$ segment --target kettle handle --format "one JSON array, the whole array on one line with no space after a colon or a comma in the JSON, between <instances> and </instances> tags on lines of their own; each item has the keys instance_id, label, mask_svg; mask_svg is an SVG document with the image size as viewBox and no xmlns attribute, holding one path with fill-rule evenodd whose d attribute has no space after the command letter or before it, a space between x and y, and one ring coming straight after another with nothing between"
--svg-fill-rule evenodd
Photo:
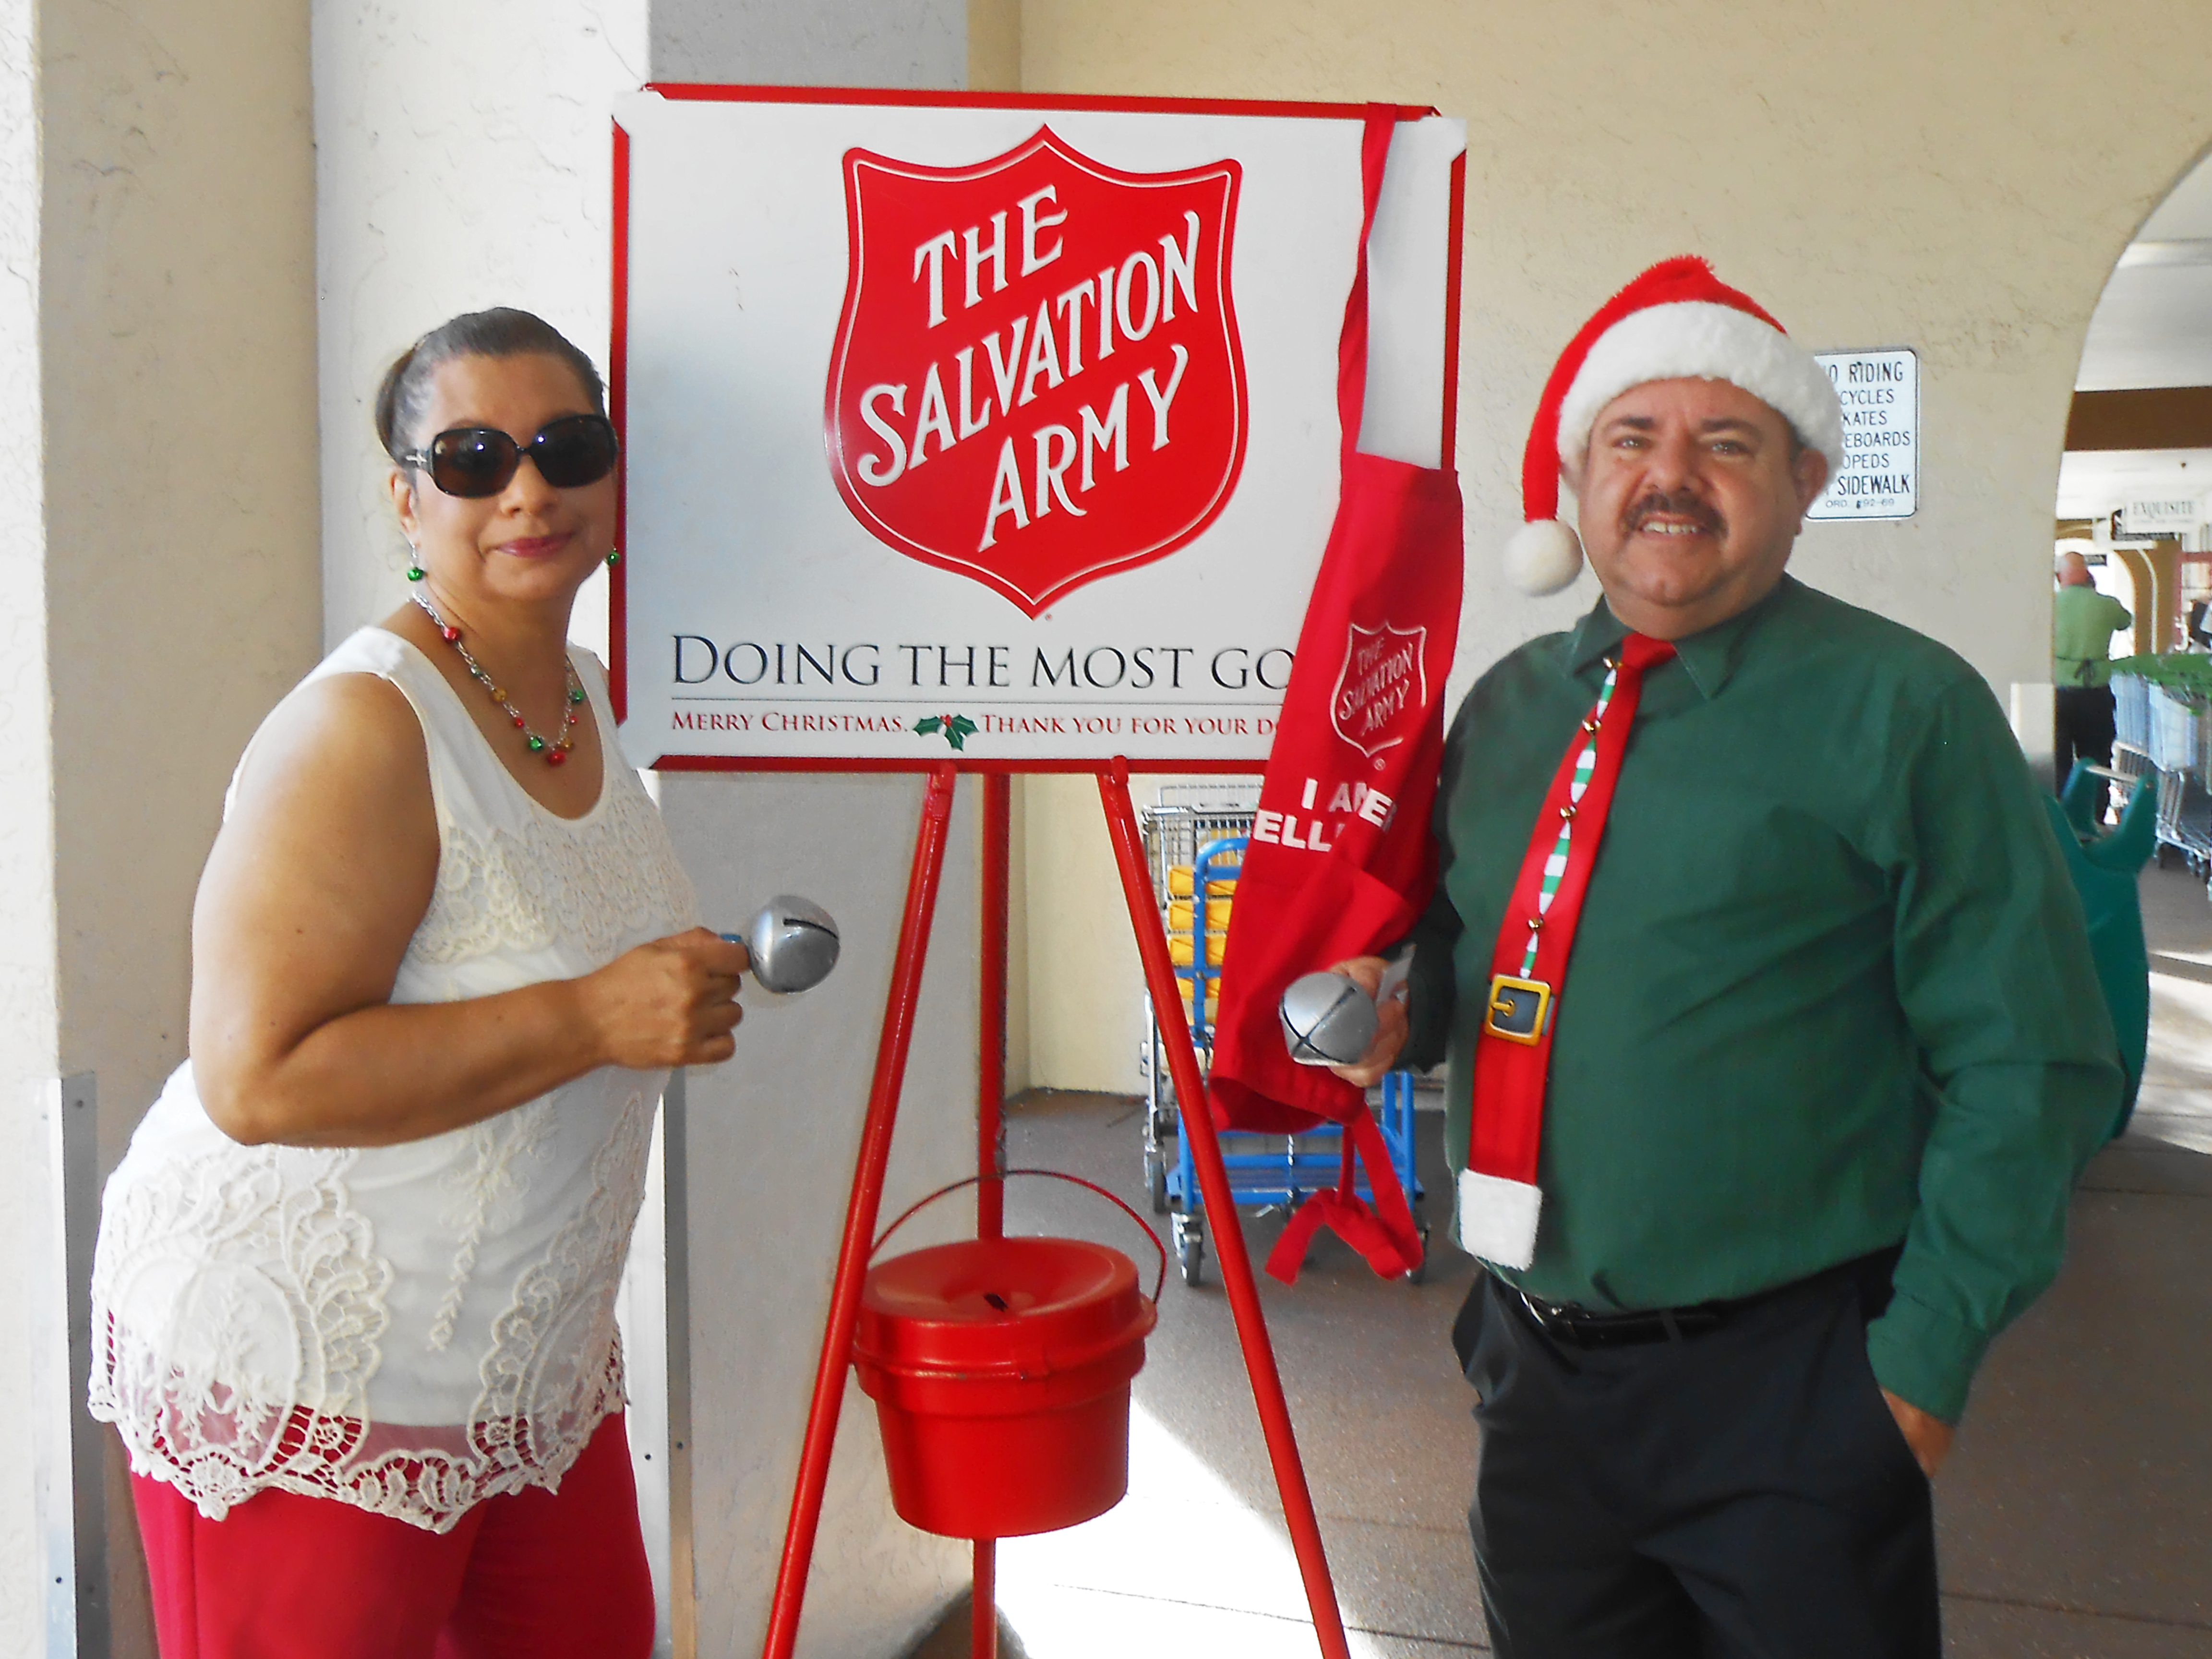
<instances>
[{"instance_id":1,"label":"kettle handle","mask_svg":"<svg viewBox=\"0 0 2212 1659\"><path fill-rule=\"evenodd\" d=\"M990 1176L971 1176L942 1187L906 1208L876 1239L869 1252L871 1261L890 1237L917 1212L937 1200L967 1187L1018 1176L1058 1179L1085 1188L1106 1199L1138 1224L1153 1246L1158 1258L1155 1285L1151 1300L1156 1307L1164 1288L1168 1252L1158 1234L1137 1211L1104 1187L1084 1178L1053 1170L1039 1169L1012 1169Z\"/></svg>"}]
</instances>

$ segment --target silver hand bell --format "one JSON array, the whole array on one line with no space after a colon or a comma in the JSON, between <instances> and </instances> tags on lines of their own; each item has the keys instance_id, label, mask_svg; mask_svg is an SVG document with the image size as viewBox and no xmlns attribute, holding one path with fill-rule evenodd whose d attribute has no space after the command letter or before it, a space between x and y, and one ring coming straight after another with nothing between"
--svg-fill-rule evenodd
<instances>
[{"instance_id":1,"label":"silver hand bell","mask_svg":"<svg viewBox=\"0 0 2212 1659\"><path fill-rule=\"evenodd\" d=\"M1317 1066L1354 1066L1375 1040L1378 1024L1376 1003L1357 982L1340 972L1319 971L1298 977L1285 988L1278 1009L1289 1054L1298 1064Z\"/></svg>"},{"instance_id":2,"label":"silver hand bell","mask_svg":"<svg viewBox=\"0 0 2212 1659\"><path fill-rule=\"evenodd\" d=\"M1378 1002L1401 994L1411 967L1411 952L1405 952L1388 966L1373 1000L1350 976L1330 971L1312 972L1292 981L1279 1000L1279 1015L1290 1056L1299 1064L1316 1066L1355 1066L1373 1042L1378 1030Z\"/></svg>"},{"instance_id":3,"label":"silver hand bell","mask_svg":"<svg viewBox=\"0 0 2212 1659\"><path fill-rule=\"evenodd\" d=\"M838 959L841 944L837 925L824 909L805 898L781 894L769 900L756 915L745 934L723 934L724 938L747 946L755 978L763 988L781 994L794 994L811 988L827 978Z\"/></svg>"}]
</instances>

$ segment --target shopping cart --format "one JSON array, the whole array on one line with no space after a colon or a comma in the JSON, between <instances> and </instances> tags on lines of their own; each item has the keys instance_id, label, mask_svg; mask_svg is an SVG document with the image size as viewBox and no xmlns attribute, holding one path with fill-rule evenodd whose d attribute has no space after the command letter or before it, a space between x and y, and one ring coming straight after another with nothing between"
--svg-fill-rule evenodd
<instances>
[{"instance_id":1,"label":"shopping cart","mask_svg":"<svg viewBox=\"0 0 2212 1659\"><path fill-rule=\"evenodd\" d=\"M1257 795L1256 785L1242 791L1215 786L1165 786L1158 805L1141 814L1147 853L1165 913L1170 952L1182 994L1201 1070L1210 1070L1226 935ZM1149 1004L1140 1062L1146 1081L1142 1149L1147 1190L1155 1212L1170 1214L1175 1252L1186 1285L1201 1282L1206 1220L1188 1139L1177 1133L1178 1103L1167 1068L1157 1012ZM1335 1186L1341 1170L1342 1132L1332 1126L1292 1134L1221 1131L1222 1160L1236 1204L1292 1212L1314 1193ZM1418 1284L1425 1274L1428 1229L1414 1167L1414 1079L1401 1070L1383 1079L1376 1115L1394 1172L1409 1200L1424 1248L1423 1260L1407 1277ZM1358 1190L1372 1197L1364 1179Z\"/></svg>"},{"instance_id":2,"label":"shopping cart","mask_svg":"<svg viewBox=\"0 0 2212 1659\"><path fill-rule=\"evenodd\" d=\"M2156 831L2161 860L2167 848L2180 852L2191 871L2212 876L2212 790L2208 790L2208 758L2212 752L2212 704L2201 696L2151 683L2143 691L2147 717L2147 759L2159 775ZM2120 698L2115 692L2116 716Z\"/></svg>"},{"instance_id":3,"label":"shopping cart","mask_svg":"<svg viewBox=\"0 0 2212 1659\"><path fill-rule=\"evenodd\" d=\"M2137 676L2115 673L2110 682L2115 705L2115 738L2111 765L2117 793L2106 802L2123 810L2133 796L2134 781L2153 772L2150 758L2150 720L2148 682Z\"/></svg>"},{"instance_id":4,"label":"shopping cart","mask_svg":"<svg viewBox=\"0 0 2212 1659\"><path fill-rule=\"evenodd\" d=\"M1242 842L1252 823L1259 793L1258 782L1227 781L1216 784L1161 786L1158 804L1139 815L1155 890L1164 907L1169 944L1201 1073L1211 1070L1213 1021L1219 993L1220 966L1238 860L1222 860L1220 872L1208 879L1214 890L1200 896L1194 891L1194 873L1200 850L1228 840ZM1177 1158L1176 1095L1157 1013L1148 999L1139 1066L1146 1081L1146 1110L1142 1113L1144 1164L1147 1190L1155 1213L1169 1213L1166 1177ZM1200 900L1205 905L1204 923L1197 924Z\"/></svg>"},{"instance_id":5,"label":"shopping cart","mask_svg":"<svg viewBox=\"0 0 2212 1659\"><path fill-rule=\"evenodd\" d=\"M2115 748L2130 750L2144 763L2138 771L2148 766L2150 725L2148 682L2135 674L2113 673L2110 684L2115 704Z\"/></svg>"}]
</instances>

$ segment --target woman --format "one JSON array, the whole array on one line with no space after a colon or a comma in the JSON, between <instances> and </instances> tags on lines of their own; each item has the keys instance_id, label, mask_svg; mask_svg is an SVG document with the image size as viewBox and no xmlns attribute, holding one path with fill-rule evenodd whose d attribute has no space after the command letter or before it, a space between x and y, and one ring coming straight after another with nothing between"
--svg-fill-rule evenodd
<instances>
[{"instance_id":1,"label":"woman","mask_svg":"<svg viewBox=\"0 0 2212 1659\"><path fill-rule=\"evenodd\" d=\"M744 951L692 923L693 896L653 808L617 754L599 665L565 638L574 594L611 550L617 447L589 358L530 313L499 309L458 318L427 336L387 373L376 410L398 521L414 550L410 602L345 641L270 715L242 757L196 904L189 1059L171 1079L107 1187L94 1280L94 1413L115 1422L129 1449L164 1659L645 1655L654 1619L624 1436L614 1298L641 1190L652 1115L669 1067L728 1059Z\"/></svg>"}]
</instances>

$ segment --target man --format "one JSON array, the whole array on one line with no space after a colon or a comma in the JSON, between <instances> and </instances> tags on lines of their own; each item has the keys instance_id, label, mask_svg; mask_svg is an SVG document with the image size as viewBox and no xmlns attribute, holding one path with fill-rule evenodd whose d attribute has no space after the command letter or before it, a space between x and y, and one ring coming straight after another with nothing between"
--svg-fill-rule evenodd
<instances>
[{"instance_id":1,"label":"man","mask_svg":"<svg viewBox=\"0 0 2212 1659\"><path fill-rule=\"evenodd\" d=\"M1649 271L1590 320L1547 386L1524 473L1523 581L1562 586L1580 562L1571 532L1548 520L1564 474L1604 597L1575 629L1513 651L1478 682L1454 722L1437 797L1438 890L1414 940L1409 1005L1390 1004L1354 1081L1449 1054L1447 1145L1458 1174L1457 1235L1486 1264L1453 1333L1484 1430L1471 1523L1494 1650L1512 1659L1926 1656L1940 1652L1929 1489L1986 1344L2055 1274L2070 1182L2117 1108L2121 1077L2076 899L2023 759L1985 684L1933 641L1803 587L1784 572L1803 515L1842 454L1840 411L1826 375L1747 297L1719 284L1701 260L1674 260ZM1374 990L1382 961L1341 964Z\"/></svg>"},{"instance_id":2,"label":"man","mask_svg":"<svg viewBox=\"0 0 2212 1659\"><path fill-rule=\"evenodd\" d=\"M2109 766L2115 734L2115 704L2110 687L2110 635L2133 624L2131 614L2118 601L2095 590L2086 559L2071 550L2059 557L2053 609L2054 747L2057 790L2063 794L2076 759Z\"/></svg>"}]
</instances>

